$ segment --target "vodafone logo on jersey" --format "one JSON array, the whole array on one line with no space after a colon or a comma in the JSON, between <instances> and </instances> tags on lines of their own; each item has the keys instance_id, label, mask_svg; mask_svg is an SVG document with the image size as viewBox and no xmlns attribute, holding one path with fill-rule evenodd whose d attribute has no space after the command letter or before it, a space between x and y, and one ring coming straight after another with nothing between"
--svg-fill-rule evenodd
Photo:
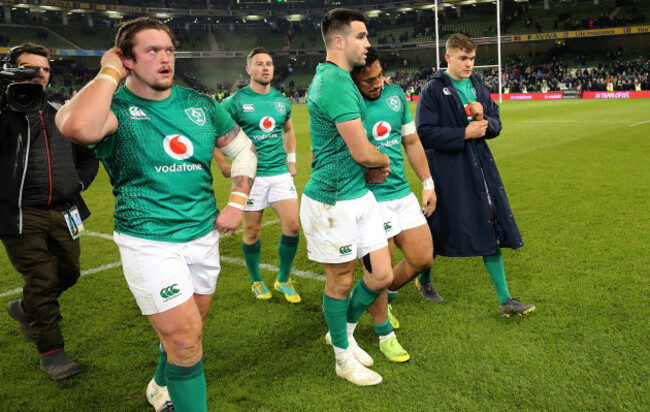
<instances>
[{"instance_id":1,"label":"vodafone logo on jersey","mask_svg":"<svg viewBox=\"0 0 650 412\"><path fill-rule=\"evenodd\" d=\"M189 158L193 155L194 149L193 145L190 140L186 137L182 135L175 134L166 136L163 142L163 146L165 151L168 155L174 159L179 160L184 160Z\"/></svg>"},{"instance_id":2,"label":"vodafone logo on jersey","mask_svg":"<svg viewBox=\"0 0 650 412\"><path fill-rule=\"evenodd\" d=\"M268 133L274 130L276 124L275 119L269 116L264 116L260 121L259 126L262 131Z\"/></svg>"},{"instance_id":3,"label":"vodafone logo on jersey","mask_svg":"<svg viewBox=\"0 0 650 412\"><path fill-rule=\"evenodd\" d=\"M374 125L372 130L373 136L375 140L384 140L389 137L392 130L391 125L387 122L383 121L379 121Z\"/></svg>"}]
</instances>

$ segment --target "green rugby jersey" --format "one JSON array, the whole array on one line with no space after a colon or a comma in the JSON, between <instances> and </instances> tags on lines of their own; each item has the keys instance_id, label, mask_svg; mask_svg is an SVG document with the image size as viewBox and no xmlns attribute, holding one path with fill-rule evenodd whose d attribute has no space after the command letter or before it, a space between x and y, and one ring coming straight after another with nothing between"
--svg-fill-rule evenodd
<instances>
[{"instance_id":1,"label":"green rugby jersey","mask_svg":"<svg viewBox=\"0 0 650 412\"><path fill-rule=\"evenodd\" d=\"M474 119L469 107L468 103L470 100L477 101L477 92L470 78L459 81L454 79L445 71L444 73L448 76L458 93L464 106L467 121L471 123ZM475 156L483 168L476 144L476 139L470 139L470 143Z\"/></svg>"},{"instance_id":2,"label":"green rugby jersey","mask_svg":"<svg viewBox=\"0 0 650 412\"><path fill-rule=\"evenodd\" d=\"M401 130L402 126L408 124L413 121L406 97L400 86L395 84L385 85L378 100L370 100L364 97L367 113L364 124L369 141L382 152L389 156L391 172L383 183L377 184L369 184L368 186L379 202L399 199L411 193L410 185L405 176Z\"/></svg>"},{"instance_id":3,"label":"green rugby jersey","mask_svg":"<svg viewBox=\"0 0 650 412\"><path fill-rule=\"evenodd\" d=\"M464 107L468 122L475 121L468 106L468 100L477 101L477 93L472 82L470 78L459 81L454 79L445 71L444 74L448 76L458 93L464 106Z\"/></svg>"},{"instance_id":4,"label":"green rugby jersey","mask_svg":"<svg viewBox=\"0 0 650 412\"><path fill-rule=\"evenodd\" d=\"M187 242L202 236L211 231L218 213L212 186L211 162L217 138L225 134L234 126L234 122L227 112L210 97L182 87L173 86L169 97L162 100L151 100L140 98L124 87L119 88L113 97L111 109L118 119L118 127L115 133L106 137L93 147L97 156L102 162L110 178L116 200L115 209L115 231L136 237L160 241Z\"/></svg>"},{"instance_id":5,"label":"green rugby jersey","mask_svg":"<svg viewBox=\"0 0 650 412\"><path fill-rule=\"evenodd\" d=\"M283 144L283 126L291 117L291 105L289 99L278 91L271 88L269 94L258 94L248 86L241 89L223 101L222 105L251 139L255 145L258 157L257 170L257 176L273 176L289 172L286 161L286 154Z\"/></svg>"},{"instance_id":6,"label":"green rugby jersey","mask_svg":"<svg viewBox=\"0 0 650 412\"><path fill-rule=\"evenodd\" d=\"M356 199L366 194L368 190L365 179L365 168L354 161L344 141L338 132L335 124L359 118L364 119L366 110L363 100L349 73L332 63L327 62L318 65L316 72L308 91L307 106L310 117L310 129L312 148L314 155L311 175L303 193L314 200L332 205L341 200Z\"/></svg>"}]
</instances>

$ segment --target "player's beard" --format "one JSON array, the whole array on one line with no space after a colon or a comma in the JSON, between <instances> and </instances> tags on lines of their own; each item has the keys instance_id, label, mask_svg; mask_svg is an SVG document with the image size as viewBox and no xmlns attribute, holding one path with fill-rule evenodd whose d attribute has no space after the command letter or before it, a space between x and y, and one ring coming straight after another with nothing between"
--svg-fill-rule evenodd
<instances>
[{"instance_id":1,"label":"player's beard","mask_svg":"<svg viewBox=\"0 0 650 412\"><path fill-rule=\"evenodd\" d=\"M152 89L160 92L168 90L173 86L173 81L171 81L167 84L154 83L151 87Z\"/></svg>"},{"instance_id":2,"label":"player's beard","mask_svg":"<svg viewBox=\"0 0 650 412\"><path fill-rule=\"evenodd\" d=\"M377 97L371 97L373 96L369 93L370 94L364 94L364 95L368 100L373 101L378 100L381 96L381 91L379 91L379 93L375 96Z\"/></svg>"},{"instance_id":3,"label":"player's beard","mask_svg":"<svg viewBox=\"0 0 650 412\"><path fill-rule=\"evenodd\" d=\"M168 82L167 80L161 81L157 81L155 82L150 86L152 89L160 92L168 90L173 86L173 77L171 77Z\"/></svg>"}]
</instances>

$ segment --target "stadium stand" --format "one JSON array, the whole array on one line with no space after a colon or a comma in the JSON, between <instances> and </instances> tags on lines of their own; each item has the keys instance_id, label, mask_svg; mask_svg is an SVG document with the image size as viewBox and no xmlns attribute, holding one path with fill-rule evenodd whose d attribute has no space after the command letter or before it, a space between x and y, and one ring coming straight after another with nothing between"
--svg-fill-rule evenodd
<instances>
[{"instance_id":1,"label":"stadium stand","mask_svg":"<svg viewBox=\"0 0 650 412\"><path fill-rule=\"evenodd\" d=\"M179 81L206 93L216 95L233 91L246 82L242 56L254 47L263 47L277 54L275 85L290 96L303 96L311 80L315 64L322 56L323 45L318 25L325 9L347 4L314 0L286 3L268 3L257 0L187 0L100 0L99 4L184 9L231 10L232 14L212 19L208 16L192 16L181 13L165 20L179 39L178 51L195 52L210 52L222 58L209 63L194 64L192 59L177 59ZM520 91L525 84L528 91L539 91L544 83L552 90L572 89L603 90L607 79L612 79L616 90L627 90L636 81L640 81L644 89L648 88L648 50L641 48L619 48L608 43L602 50L577 53L559 44L554 49L527 47L515 48L516 55L503 58L503 79L511 92ZM650 2L635 0L600 0L596 6L592 0L531 0L527 1L503 0L502 27L504 34L518 34L617 27L645 24ZM402 7L385 8L386 2L353 2L370 11L369 39L372 44L387 47L381 54L386 74L411 93L417 94L435 64L430 53L399 53L404 46L433 41L435 37L435 16L432 8ZM70 12L64 20L61 12L29 7L12 9L12 25L0 24L0 46L6 47L28 41L39 43L53 49L78 49L103 51L111 46L119 19L96 12L92 14L93 26L88 26L88 16ZM462 32L476 38L496 36L495 4L488 2L480 4L444 4L439 13L439 34L442 42L452 33ZM53 90L60 92L63 99L86 81L84 75L76 85L74 79L59 78L55 73ZM492 91L497 92L496 68L482 69L482 75ZM477 65L495 64L496 56L481 53ZM290 18L287 14L296 7L311 9L309 13ZM134 17L134 13L124 13L123 20ZM261 8L266 8L267 14L260 13Z\"/></svg>"}]
</instances>

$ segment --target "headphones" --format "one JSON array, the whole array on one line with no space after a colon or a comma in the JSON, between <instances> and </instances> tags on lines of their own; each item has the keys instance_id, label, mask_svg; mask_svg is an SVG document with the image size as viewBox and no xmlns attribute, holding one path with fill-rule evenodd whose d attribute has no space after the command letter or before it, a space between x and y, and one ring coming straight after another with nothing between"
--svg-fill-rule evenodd
<instances>
[{"instance_id":1,"label":"headphones","mask_svg":"<svg viewBox=\"0 0 650 412\"><path fill-rule=\"evenodd\" d=\"M20 56L19 55L25 53L23 52L17 55L18 51L18 50L23 45L19 45L11 48L5 55L0 63L4 68L4 65L13 65L12 61L18 58ZM53 80L53 76L50 67L50 74L46 88L49 88L51 85Z\"/></svg>"}]
</instances>

